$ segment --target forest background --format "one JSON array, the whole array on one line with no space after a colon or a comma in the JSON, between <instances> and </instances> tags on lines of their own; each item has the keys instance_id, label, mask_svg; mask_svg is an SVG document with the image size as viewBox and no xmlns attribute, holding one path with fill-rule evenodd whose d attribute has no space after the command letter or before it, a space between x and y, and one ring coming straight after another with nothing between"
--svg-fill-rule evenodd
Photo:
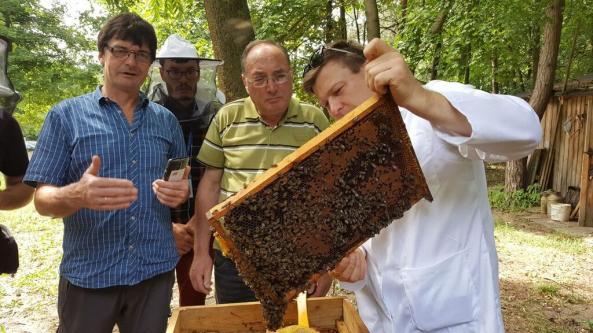
<instances>
[{"instance_id":1,"label":"forest background","mask_svg":"<svg viewBox=\"0 0 593 333\"><path fill-rule=\"evenodd\" d=\"M313 102L300 88L302 70L312 52L325 43L338 39L353 39L362 44L376 36L385 39L403 54L411 69L419 80L426 81L437 79L467 83L486 91L509 94L531 92L530 102L541 118L555 82L574 79L593 72L593 0L445 0L300 0L87 0L90 8L68 23L64 19L69 8L78 0L64 0L53 6L46 5L49 0L1 0L0 5L0 34L13 40L13 51L9 57L8 73L15 87L24 97L15 114L27 139L36 139L46 114L52 105L63 99L92 91L101 79L101 69L97 60L96 37L99 29L109 16L126 11L136 12L153 24L157 32L160 45L169 34L176 33L195 43L201 55L225 59L225 64L218 69L218 85L230 101L247 95L240 79L240 55L245 45L252 39L272 39L286 45L294 68L295 92L299 98ZM525 160L508 164L506 187L508 191L525 187Z\"/></svg>"}]
</instances>

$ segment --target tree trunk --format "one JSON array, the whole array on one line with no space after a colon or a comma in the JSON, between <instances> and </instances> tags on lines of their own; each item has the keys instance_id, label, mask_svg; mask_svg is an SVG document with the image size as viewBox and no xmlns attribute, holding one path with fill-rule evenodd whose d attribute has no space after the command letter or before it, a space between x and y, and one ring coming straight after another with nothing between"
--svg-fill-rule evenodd
<instances>
[{"instance_id":1,"label":"tree trunk","mask_svg":"<svg viewBox=\"0 0 593 333\"><path fill-rule=\"evenodd\" d=\"M255 33L252 25L248 6L246 0L205 0L204 4L215 55L218 59L224 59L225 61L220 70L220 86L225 94L228 102L247 96L246 92L241 79L241 68L240 61L241 55L246 45L251 41L255 39Z\"/></svg>"},{"instance_id":2,"label":"tree trunk","mask_svg":"<svg viewBox=\"0 0 593 333\"><path fill-rule=\"evenodd\" d=\"M539 61L537 69L537 76L532 95L529 101L541 120L546 109L547 104L553 92L552 90L555 78L555 74L562 26L563 14L564 0L552 0L549 5L546 11L547 20L544 27L543 36L543 42L539 57Z\"/></svg>"},{"instance_id":3,"label":"tree trunk","mask_svg":"<svg viewBox=\"0 0 593 333\"><path fill-rule=\"evenodd\" d=\"M334 38L333 37L334 23L332 15L333 9L333 2L332 0L328 0L326 4L326 22L325 27L326 25L325 32L325 42L326 44L332 42Z\"/></svg>"},{"instance_id":4,"label":"tree trunk","mask_svg":"<svg viewBox=\"0 0 593 333\"><path fill-rule=\"evenodd\" d=\"M532 35L533 37L530 48L531 58L531 77L530 77L532 86L535 86L536 76L537 78L537 72L539 60L539 55L541 51L541 37L539 24L535 21L532 28Z\"/></svg>"},{"instance_id":5,"label":"tree trunk","mask_svg":"<svg viewBox=\"0 0 593 333\"><path fill-rule=\"evenodd\" d=\"M525 184L526 164L527 158L523 158L521 159L507 162L505 172L505 192L513 192L519 189L525 188Z\"/></svg>"},{"instance_id":6,"label":"tree trunk","mask_svg":"<svg viewBox=\"0 0 593 333\"><path fill-rule=\"evenodd\" d=\"M346 14L345 5L343 0L340 3L340 16L338 24L338 39L345 40L347 40L347 33Z\"/></svg>"},{"instance_id":7,"label":"tree trunk","mask_svg":"<svg viewBox=\"0 0 593 333\"><path fill-rule=\"evenodd\" d=\"M358 12L356 8L356 4L353 4L353 12L355 24L357 37L357 41L360 45L361 42L361 40L360 29L358 23Z\"/></svg>"},{"instance_id":8,"label":"tree trunk","mask_svg":"<svg viewBox=\"0 0 593 333\"><path fill-rule=\"evenodd\" d=\"M460 64L459 68L460 68L459 72L458 77L463 77L463 80L464 84L469 84L470 78L470 73L471 51L471 44L468 44L463 47L460 58Z\"/></svg>"},{"instance_id":9,"label":"tree trunk","mask_svg":"<svg viewBox=\"0 0 593 333\"><path fill-rule=\"evenodd\" d=\"M562 26L563 14L564 0L551 0L546 11L547 20L544 27L543 38L543 44L539 56L539 62L537 68L537 76L534 89L530 100L530 104L541 119L546 109L549 99L553 92L554 77L556 66ZM517 190L525 187L526 167L525 169L526 158L523 159L507 162L505 176L505 191L509 192Z\"/></svg>"},{"instance_id":10,"label":"tree trunk","mask_svg":"<svg viewBox=\"0 0 593 333\"><path fill-rule=\"evenodd\" d=\"M431 73L430 80L437 80L438 78L438 67L440 62L440 58L442 46L442 40L441 36L438 36L438 39L436 43L435 48L432 65L431 68Z\"/></svg>"},{"instance_id":11,"label":"tree trunk","mask_svg":"<svg viewBox=\"0 0 593 333\"><path fill-rule=\"evenodd\" d=\"M499 90L499 84L497 80L498 72L498 57L496 53L494 52L491 58L491 87L492 93L498 94Z\"/></svg>"},{"instance_id":12,"label":"tree trunk","mask_svg":"<svg viewBox=\"0 0 593 333\"><path fill-rule=\"evenodd\" d=\"M365 10L367 21L366 20L367 30L367 42L375 38L380 38L380 26L379 22L378 9L376 0L364 0Z\"/></svg>"},{"instance_id":13,"label":"tree trunk","mask_svg":"<svg viewBox=\"0 0 593 333\"><path fill-rule=\"evenodd\" d=\"M442 47L442 30L448 14L454 0L451 0L446 3L437 16L430 30L431 35L433 35L436 40L435 48L431 70L431 80L436 80L438 77L438 66L440 62L441 51Z\"/></svg>"},{"instance_id":14,"label":"tree trunk","mask_svg":"<svg viewBox=\"0 0 593 333\"><path fill-rule=\"evenodd\" d=\"M406 0L402 0L400 1L401 11L401 18L398 30L398 32L400 32L405 28L407 17L408 1Z\"/></svg>"}]
</instances>

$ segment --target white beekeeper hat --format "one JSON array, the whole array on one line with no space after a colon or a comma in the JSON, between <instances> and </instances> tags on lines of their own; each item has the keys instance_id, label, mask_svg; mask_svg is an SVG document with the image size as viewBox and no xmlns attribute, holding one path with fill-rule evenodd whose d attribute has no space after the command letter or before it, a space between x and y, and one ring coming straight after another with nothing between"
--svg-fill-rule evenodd
<instances>
[{"instance_id":1,"label":"white beekeeper hat","mask_svg":"<svg viewBox=\"0 0 593 333\"><path fill-rule=\"evenodd\" d=\"M195 46L191 43L178 35L172 33L166 40L156 55L156 59L197 59L201 68L208 67L214 67L223 64L222 60L203 58L198 56Z\"/></svg>"}]
</instances>

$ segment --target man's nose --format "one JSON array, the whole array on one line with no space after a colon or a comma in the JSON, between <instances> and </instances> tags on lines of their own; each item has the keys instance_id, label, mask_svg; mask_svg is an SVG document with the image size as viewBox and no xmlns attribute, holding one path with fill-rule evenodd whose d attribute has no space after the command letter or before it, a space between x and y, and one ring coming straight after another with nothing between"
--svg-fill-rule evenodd
<instances>
[{"instance_id":1,"label":"man's nose","mask_svg":"<svg viewBox=\"0 0 593 333\"><path fill-rule=\"evenodd\" d=\"M328 111L329 113L332 117L337 119L339 116L341 105L337 99L330 97L328 100Z\"/></svg>"},{"instance_id":2,"label":"man's nose","mask_svg":"<svg viewBox=\"0 0 593 333\"><path fill-rule=\"evenodd\" d=\"M266 91L269 93L275 93L278 89L278 85L275 81L270 78L267 80L266 87Z\"/></svg>"}]
</instances>

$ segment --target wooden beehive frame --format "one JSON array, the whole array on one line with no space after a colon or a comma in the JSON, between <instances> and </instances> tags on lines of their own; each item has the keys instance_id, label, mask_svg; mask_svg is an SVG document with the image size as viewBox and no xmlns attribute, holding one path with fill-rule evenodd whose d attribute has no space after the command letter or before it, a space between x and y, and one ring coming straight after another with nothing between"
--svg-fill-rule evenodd
<instances>
[{"instance_id":1,"label":"wooden beehive frame","mask_svg":"<svg viewBox=\"0 0 593 333\"><path fill-rule=\"evenodd\" d=\"M220 244L224 253L228 253L233 246L232 241L225 236L225 231L219 220L222 217L227 214L230 210L239 205L249 197L267 186L291 169L297 164L305 159L315 152L321 147L353 126L357 123L361 121L379 107L387 105L393 105L393 112L397 112L397 107L393 102L390 95L385 95L382 97L374 95L353 110L337 121L328 129L324 131L287 156L281 161L258 177L245 188L233 196L213 207L208 211L207 215L210 225L216 230L216 237ZM432 200L428 187L424 181L424 188L420 189L426 193L426 198ZM422 174L419 166L416 162L414 166L418 174ZM407 144L411 147L409 138Z\"/></svg>"}]
</instances>

